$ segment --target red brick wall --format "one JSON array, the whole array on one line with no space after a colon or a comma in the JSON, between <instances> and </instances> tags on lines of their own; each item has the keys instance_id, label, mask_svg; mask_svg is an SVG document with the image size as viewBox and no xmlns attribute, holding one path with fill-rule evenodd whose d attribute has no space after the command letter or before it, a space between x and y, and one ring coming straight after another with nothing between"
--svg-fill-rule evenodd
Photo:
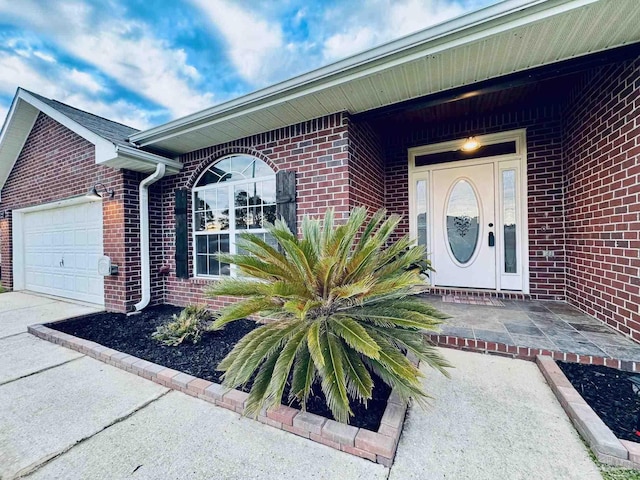
<instances>
[{"instance_id":1,"label":"red brick wall","mask_svg":"<svg viewBox=\"0 0 640 480\"><path fill-rule=\"evenodd\" d=\"M403 216L403 221L399 226L397 236L409 234L408 179L408 148L462 138L473 135L480 135L527 128L528 174L528 190L530 293L534 299L564 299L565 292L563 223L562 132L561 110L559 106L515 107L506 113L478 114L468 120L441 121L423 126L414 124L389 126L389 134L384 137L386 162L386 185L385 202L388 209ZM541 256L541 250L553 250L556 256L549 260Z\"/></svg>"},{"instance_id":2,"label":"red brick wall","mask_svg":"<svg viewBox=\"0 0 640 480\"><path fill-rule=\"evenodd\" d=\"M161 264L170 265L170 274L165 277L164 302L179 305L206 302L201 289L212 281L192 278L182 279L175 277L175 247L174 188L188 188L188 227L191 231L191 189L202 172L213 163L229 154L238 153L253 155L267 162L274 170L296 170L296 176L298 226L303 215L321 215L330 206L335 207L337 219L344 219L350 209L349 184L348 118L343 114L336 114L308 122L189 153L181 157L184 167L180 174L164 179L157 189L153 189L153 196L161 195L164 231L163 254L158 251L158 244L152 251L152 272L157 271ZM230 299L218 298L206 301L210 306L219 307L227 303ZM191 251L191 232L189 234L189 273L193 275ZM155 288L153 302L160 302L160 288ZM156 232L161 230L156 217L151 228Z\"/></svg>"},{"instance_id":3,"label":"red brick wall","mask_svg":"<svg viewBox=\"0 0 640 480\"><path fill-rule=\"evenodd\" d=\"M640 342L640 270L640 100L640 57L635 60L603 67L588 74L572 95L566 115L565 136L567 291L568 301Z\"/></svg>"},{"instance_id":4,"label":"red brick wall","mask_svg":"<svg viewBox=\"0 0 640 480\"><path fill-rule=\"evenodd\" d=\"M1 193L0 212L4 212L66 199L85 194L91 185L100 182L115 190L115 199L103 201L104 231L104 253L120 266L120 275L105 277L105 305L108 310L125 311L139 293L139 285L132 273L139 269L138 234L136 222L137 216L131 206L137 202L137 191L134 187L136 181L134 173L123 173L110 168L95 165L94 146L90 143L44 114L40 114ZM2 286L9 288L13 286L12 270L11 219L10 213L8 218L0 219L0 243L2 247Z\"/></svg>"},{"instance_id":5,"label":"red brick wall","mask_svg":"<svg viewBox=\"0 0 640 480\"><path fill-rule=\"evenodd\" d=\"M350 188L350 207L364 206L373 211L385 207L385 178L384 157L380 140L376 132L366 123L349 122L349 156Z\"/></svg>"}]
</instances>

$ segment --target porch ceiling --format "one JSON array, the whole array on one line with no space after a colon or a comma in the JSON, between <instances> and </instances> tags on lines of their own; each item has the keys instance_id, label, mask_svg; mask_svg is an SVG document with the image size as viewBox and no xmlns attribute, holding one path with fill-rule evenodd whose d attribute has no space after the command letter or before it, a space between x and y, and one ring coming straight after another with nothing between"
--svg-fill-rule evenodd
<instances>
[{"instance_id":1,"label":"porch ceiling","mask_svg":"<svg viewBox=\"0 0 640 480\"><path fill-rule=\"evenodd\" d=\"M636 0L508 0L498 4L433 27L293 79L131 136L130 140L138 145L178 154L256 134L341 111L356 114L491 79L634 43L640 42L640 3Z\"/></svg>"},{"instance_id":2,"label":"porch ceiling","mask_svg":"<svg viewBox=\"0 0 640 480\"><path fill-rule=\"evenodd\" d=\"M409 105L389 111L384 110L368 112L356 118L360 120L367 120L379 133L388 135L390 131L396 130L401 131L412 125L423 125L455 119L465 119L474 118L479 114L483 114L513 111L515 105L520 109L526 106L563 104L572 86L582 78L584 72L577 72L557 78L552 78L532 83L499 89L485 93L481 90L474 91L472 95L463 95L431 102L417 102L413 105Z\"/></svg>"}]
</instances>

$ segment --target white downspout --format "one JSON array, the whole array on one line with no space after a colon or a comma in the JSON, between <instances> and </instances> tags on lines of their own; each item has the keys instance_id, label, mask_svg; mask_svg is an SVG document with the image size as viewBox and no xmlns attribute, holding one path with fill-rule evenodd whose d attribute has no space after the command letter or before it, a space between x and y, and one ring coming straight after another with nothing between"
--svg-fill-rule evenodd
<instances>
[{"instance_id":1,"label":"white downspout","mask_svg":"<svg viewBox=\"0 0 640 480\"><path fill-rule=\"evenodd\" d=\"M164 163L158 163L154 173L142 180L139 187L140 240L141 246L141 291L142 295L139 303L135 304L136 312L143 309L149 304L151 297L150 288L150 257L149 246L150 242L149 235L149 206L148 187L152 184L161 179L165 175L166 167Z\"/></svg>"}]
</instances>

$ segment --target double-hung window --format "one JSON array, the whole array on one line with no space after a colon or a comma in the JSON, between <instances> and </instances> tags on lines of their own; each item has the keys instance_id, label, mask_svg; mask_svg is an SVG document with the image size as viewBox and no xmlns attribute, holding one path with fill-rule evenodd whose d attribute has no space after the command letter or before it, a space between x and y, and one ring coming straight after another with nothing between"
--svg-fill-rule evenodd
<instances>
[{"instance_id":1,"label":"double-hung window","mask_svg":"<svg viewBox=\"0 0 640 480\"><path fill-rule=\"evenodd\" d=\"M231 155L217 162L204 171L193 188L193 234L195 275L201 277L236 276L235 269L228 264L219 262L216 253L242 253L236 246L238 235L245 231L262 237L267 243L274 244L273 238L266 231L265 224L274 222L276 218L276 180L275 173L263 160L247 155Z\"/></svg>"}]
</instances>

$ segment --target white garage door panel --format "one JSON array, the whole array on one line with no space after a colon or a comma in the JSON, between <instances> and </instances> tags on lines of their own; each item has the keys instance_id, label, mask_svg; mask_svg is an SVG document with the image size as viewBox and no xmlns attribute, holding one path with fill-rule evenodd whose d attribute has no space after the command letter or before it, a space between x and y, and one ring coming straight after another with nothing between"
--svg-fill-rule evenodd
<instances>
[{"instance_id":1,"label":"white garage door panel","mask_svg":"<svg viewBox=\"0 0 640 480\"><path fill-rule=\"evenodd\" d=\"M97 269L98 258L103 254L102 215L102 205L99 201L27 213L24 216L24 227L25 289L34 291L104 305L104 286L103 277L98 274Z\"/></svg>"}]
</instances>

